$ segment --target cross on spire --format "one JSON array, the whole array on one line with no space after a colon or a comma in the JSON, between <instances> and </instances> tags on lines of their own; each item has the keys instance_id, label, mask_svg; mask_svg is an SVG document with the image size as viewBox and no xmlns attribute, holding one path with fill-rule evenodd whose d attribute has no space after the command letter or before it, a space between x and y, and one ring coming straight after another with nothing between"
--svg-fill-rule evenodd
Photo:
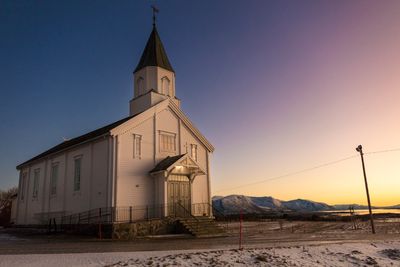
<instances>
[{"instance_id":1,"label":"cross on spire","mask_svg":"<svg viewBox=\"0 0 400 267\"><path fill-rule=\"evenodd\" d=\"M151 5L151 6L153 13L153 27L155 27L156 23L156 13L160 12L159 11L159 10L155 5Z\"/></svg>"}]
</instances>

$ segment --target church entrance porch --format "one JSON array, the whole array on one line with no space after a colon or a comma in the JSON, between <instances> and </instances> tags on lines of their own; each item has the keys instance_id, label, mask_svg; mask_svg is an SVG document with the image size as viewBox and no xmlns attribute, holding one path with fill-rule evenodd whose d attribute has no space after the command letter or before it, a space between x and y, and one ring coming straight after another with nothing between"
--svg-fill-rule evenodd
<instances>
[{"instance_id":1,"label":"church entrance porch","mask_svg":"<svg viewBox=\"0 0 400 267\"><path fill-rule=\"evenodd\" d=\"M155 196L154 203L165 206L164 216L177 217L186 217L195 216L194 211L198 209L199 205L194 206L193 201L193 194L198 190L204 190L193 186L197 176L206 174L193 159L192 159L186 154L171 157L169 156L162 160L150 171L150 175L154 177L155 181ZM201 213L201 215L205 214L210 215L208 203L203 203L207 210Z\"/></svg>"}]
</instances>

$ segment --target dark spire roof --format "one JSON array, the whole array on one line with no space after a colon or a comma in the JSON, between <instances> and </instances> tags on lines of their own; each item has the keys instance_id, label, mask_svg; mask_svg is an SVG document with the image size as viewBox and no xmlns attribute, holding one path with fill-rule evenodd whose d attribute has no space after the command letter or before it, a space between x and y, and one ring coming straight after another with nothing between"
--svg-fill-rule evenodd
<instances>
[{"instance_id":1,"label":"dark spire roof","mask_svg":"<svg viewBox=\"0 0 400 267\"><path fill-rule=\"evenodd\" d=\"M148 40L145 48L143 52L140 60L137 66L134 71L135 72L147 66L156 66L161 67L170 71L174 72L174 71L169 61L166 53L158 33L155 25L153 25L153 29Z\"/></svg>"}]
</instances>

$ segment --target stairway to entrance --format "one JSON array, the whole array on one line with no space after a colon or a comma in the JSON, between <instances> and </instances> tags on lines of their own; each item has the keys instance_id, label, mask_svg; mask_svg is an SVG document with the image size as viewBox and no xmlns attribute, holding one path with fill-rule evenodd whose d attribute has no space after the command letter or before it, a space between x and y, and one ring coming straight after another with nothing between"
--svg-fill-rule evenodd
<instances>
[{"instance_id":1,"label":"stairway to entrance","mask_svg":"<svg viewBox=\"0 0 400 267\"><path fill-rule=\"evenodd\" d=\"M179 218L177 221L190 233L196 237L222 237L227 236L227 235L224 229L217 225L213 218L207 217L190 217L186 218Z\"/></svg>"}]
</instances>

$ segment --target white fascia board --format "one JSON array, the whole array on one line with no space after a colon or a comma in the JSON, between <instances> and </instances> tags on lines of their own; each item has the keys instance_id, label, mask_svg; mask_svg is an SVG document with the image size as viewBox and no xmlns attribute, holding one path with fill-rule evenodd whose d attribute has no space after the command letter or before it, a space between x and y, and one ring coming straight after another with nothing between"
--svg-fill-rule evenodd
<instances>
[{"instance_id":1,"label":"white fascia board","mask_svg":"<svg viewBox=\"0 0 400 267\"><path fill-rule=\"evenodd\" d=\"M187 154L185 154L182 158L177 161L167 168L167 171L170 172L174 169L173 168L179 164L186 159L188 159L192 161L199 170L205 174L207 173L198 165L196 161L195 161Z\"/></svg>"},{"instance_id":2,"label":"white fascia board","mask_svg":"<svg viewBox=\"0 0 400 267\"><path fill-rule=\"evenodd\" d=\"M166 99L161 102L157 104L143 112L135 116L131 119L114 128L110 131L111 135L116 135L121 134L135 127L144 121L150 118L154 115L168 108L169 107L174 113L184 124L200 141L208 150L209 152L213 152L215 150L211 143L207 140L188 118L173 101L169 99Z\"/></svg>"},{"instance_id":3,"label":"white fascia board","mask_svg":"<svg viewBox=\"0 0 400 267\"><path fill-rule=\"evenodd\" d=\"M174 113L180 118L185 125L185 126L189 128L196 137L205 145L209 152L213 152L215 149L212 144L208 141L194 125L190 120L183 112L173 101L169 101L169 106Z\"/></svg>"},{"instance_id":4,"label":"white fascia board","mask_svg":"<svg viewBox=\"0 0 400 267\"><path fill-rule=\"evenodd\" d=\"M122 134L126 132L140 124L144 121L153 117L153 115L160 112L168 107L169 100L167 99L166 99L157 104L142 112L125 122L121 124L110 130L110 134L114 136L117 135Z\"/></svg>"}]
</instances>

